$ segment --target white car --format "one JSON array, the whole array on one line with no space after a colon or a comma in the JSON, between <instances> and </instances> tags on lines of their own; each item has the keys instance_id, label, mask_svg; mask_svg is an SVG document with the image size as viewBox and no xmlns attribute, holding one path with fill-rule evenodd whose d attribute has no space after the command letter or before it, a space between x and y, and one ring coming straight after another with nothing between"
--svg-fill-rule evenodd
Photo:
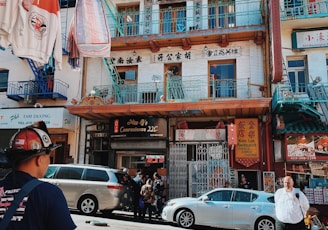
<instances>
[{"instance_id":1,"label":"white car","mask_svg":"<svg viewBox=\"0 0 328 230\"><path fill-rule=\"evenodd\" d=\"M169 222L176 223L183 228L190 228L195 225L207 226L228 229L239 229L248 230L252 229L257 230L275 230L275 215L274 194L262 191L232 188L218 188L204 194L197 198L188 197L172 199L166 202L162 212L162 220Z\"/></svg>"}]
</instances>

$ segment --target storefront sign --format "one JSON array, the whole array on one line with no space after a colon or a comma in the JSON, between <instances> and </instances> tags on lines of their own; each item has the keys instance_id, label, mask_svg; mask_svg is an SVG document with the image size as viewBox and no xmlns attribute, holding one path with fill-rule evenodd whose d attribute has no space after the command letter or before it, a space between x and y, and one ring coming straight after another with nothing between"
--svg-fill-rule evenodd
<instances>
[{"instance_id":1,"label":"storefront sign","mask_svg":"<svg viewBox=\"0 0 328 230\"><path fill-rule=\"evenodd\" d=\"M289 136L287 139L287 155L286 159L289 160L295 161L314 160L320 160L327 161L328 159L328 136L312 136L300 135L298 136Z\"/></svg>"},{"instance_id":2,"label":"storefront sign","mask_svg":"<svg viewBox=\"0 0 328 230\"><path fill-rule=\"evenodd\" d=\"M316 31L311 31L293 32L292 35L292 47L296 49L305 48L307 48L328 47L328 30L314 30Z\"/></svg>"},{"instance_id":3,"label":"storefront sign","mask_svg":"<svg viewBox=\"0 0 328 230\"><path fill-rule=\"evenodd\" d=\"M259 145L258 124L258 120L256 119L235 119L235 123L237 130L237 140L238 138L236 149L236 161L241 164L247 167L249 167L253 165L258 162L259 162Z\"/></svg>"},{"instance_id":4,"label":"storefront sign","mask_svg":"<svg viewBox=\"0 0 328 230\"><path fill-rule=\"evenodd\" d=\"M162 118L147 117L139 116L135 117L125 117L112 119L110 122L110 134L112 138L137 137L167 137L167 123L166 119Z\"/></svg>"},{"instance_id":5,"label":"storefront sign","mask_svg":"<svg viewBox=\"0 0 328 230\"><path fill-rule=\"evenodd\" d=\"M20 109L0 109L0 129L19 129L30 125L39 120L43 120L46 124L48 128L61 128L71 130L75 130L75 126L76 116L72 115L64 108L24 108Z\"/></svg>"},{"instance_id":6,"label":"storefront sign","mask_svg":"<svg viewBox=\"0 0 328 230\"><path fill-rule=\"evenodd\" d=\"M226 130L224 129L177 129L176 132L176 140L179 141L184 141L203 140L226 140Z\"/></svg>"}]
</instances>

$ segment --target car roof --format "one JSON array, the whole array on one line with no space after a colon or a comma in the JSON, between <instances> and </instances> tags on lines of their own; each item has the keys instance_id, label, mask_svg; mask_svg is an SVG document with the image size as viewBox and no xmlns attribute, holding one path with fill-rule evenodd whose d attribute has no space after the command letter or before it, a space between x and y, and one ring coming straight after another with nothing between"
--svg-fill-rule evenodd
<instances>
[{"instance_id":1,"label":"car roof","mask_svg":"<svg viewBox=\"0 0 328 230\"><path fill-rule=\"evenodd\" d=\"M87 164L79 164L72 163L68 164L51 164L48 166L63 167L69 167L67 166L71 167L84 168L103 169L108 170L115 172L122 172L123 174L123 171L119 169L109 168L111 167L101 165Z\"/></svg>"}]
</instances>

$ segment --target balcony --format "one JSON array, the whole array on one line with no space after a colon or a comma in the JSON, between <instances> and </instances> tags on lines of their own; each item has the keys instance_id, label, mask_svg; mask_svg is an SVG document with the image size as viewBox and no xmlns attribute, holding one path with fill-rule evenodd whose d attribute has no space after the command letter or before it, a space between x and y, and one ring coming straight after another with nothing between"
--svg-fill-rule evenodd
<instances>
[{"instance_id":1,"label":"balcony","mask_svg":"<svg viewBox=\"0 0 328 230\"><path fill-rule=\"evenodd\" d=\"M263 22L263 10L262 1L258 0L250 0L246 1L239 1L223 2L219 4L206 5L196 4L192 6L182 6L176 7L171 3L172 7L162 8L159 4L159 9L152 5L146 6L144 11L121 12L117 15L108 12L107 17L112 39L112 51L131 49L132 44L135 49L150 48L153 52L157 52L160 47L175 46L181 46L185 49L190 49L191 45L201 44L213 42L221 44L225 47L229 42L238 41L263 39L266 28Z\"/></svg>"},{"instance_id":2,"label":"balcony","mask_svg":"<svg viewBox=\"0 0 328 230\"><path fill-rule=\"evenodd\" d=\"M327 23L328 11L328 0L310 1L303 1L307 3L304 3L300 1L295 1L295 3L290 2L286 3L280 7L280 17L282 24L283 28L301 28L322 27L326 27Z\"/></svg>"},{"instance_id":3,"label":"balcony","mask_svg":"<svg viewBox=\"0 0 328 230\"><path fill-rule=\"evenodd\" d=\"M296 85L278 84L274 92L272 100L272 109L273 113L302 113L307 115L313 118L320 118L322 121L327 122L328 116L328 83L323 83L315 84L311 83L307 85ZM298 91L298 93L295 92Z\"/></svg>"},{"instance_id":4,"label":"balcony","mask_svg":"<svg viewBox=\"0 0 328 230\"><path fill-rule=\"evenodd\" d=\"M174 77L169 79L165 82L152 82L133 84L125 84L119 85L115 92L114 87L110 85L94 86L95 96L101 97L105 104L109 104L113 103L118 104L145 104L160 103L160 95L164 95L165 102L169 103L180 102L194 102L203 101L230 100L260 98L259 94L254 93L260 87L249 84L249 79L246 78L237 80L225 79L213 79L207 82L207 77L195 75L197 76L192 76Z\"/></svg>"},{"instance_id":5,"label":"balcony","mask_svg":"<svg viewBox=\"0 0 328 230\"><path fill-rule=\"evenodd\" d=\"M24 81L8 82L7 97L16 101L24 100L28 104L34 104L37 99L62 99L67 100L67 94L68 84L60 80L52 80L50 77L47 82L42 82L33 80L29 81Z\"/></svg>"}]
</instances>

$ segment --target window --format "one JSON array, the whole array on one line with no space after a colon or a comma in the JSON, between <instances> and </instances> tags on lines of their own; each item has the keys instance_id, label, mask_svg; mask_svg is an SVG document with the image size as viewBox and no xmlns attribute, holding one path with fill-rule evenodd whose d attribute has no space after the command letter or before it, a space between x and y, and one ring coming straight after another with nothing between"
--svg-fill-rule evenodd
<instances>
[{"instance_id":1,"label":"window","mask_svg":"<svg viewBox=\"0 0 328 230\"><path fill-rule=\"evenodd\" d=\"M209 86L210 90L209 89L210 95L209 96L214 98L219 97L236 97L235 76L235 60L231 60L233 61L217 62L211 62L209 68L210 76L209 80L210 82Z\"/></svg>"},{"instance_id":2,"label":"window","mask_svg":"<svg viewBox=\"0 0 328 230\"><path fill-rule=\"evenodd\" d=\"M239 202L251 202L252 200L251 201L252 194L248 192L244 192L236 191L234 199L234 201Z\"/></svg>"},{"instance_id":3,"label":"window","mask_svg":"<svg viewBox=\"0 0 328 230\"><path fill-rule=\"evenodd\" d=\"M139 34L139 17L140 19L139 6L137 5L135 6L131 6L121 7L118 9L120 17L119 22L123 29L124 36L134 36Z\"/></svg>"},{"instance_id":4,"label":"window","mask_svg":"<svg viewBox=\"0 0 328 230\"><path fill-rule=\"evenodd\" d=\"M284 3L285 8L286 10L287 16L303 15L303 0L285 0Z\"/></svg>"},{"instance_id":5,"label":"window","mask_svg":"<svg viewBox=\"0 0 328 230\"><path fill-rule=\"evenodd\" d=\"M137 72L138 74L138 66L118 66L117 69L121 79L121 81L119 85L121 100L122 98L122 103L133 103L138 102L138 86L137 82L138 78Z\"/></svg>"},{"instance_id":6,"label":"window","mask_svg":"<svg viewBox=\"0 0 328 230\"><path fill-rule=\"evenodd\" d=\"M106 172L102 170L88 169L87 168L85 175L85 180L94 181L103 181L105 182L109 180L109 178Z\"/></svg>"},{"instance_id":7,"label":"window","mask_svg":"<svg viewBox=\"0 0 328 230\"><path fill-rule=\"evenodd\" d=\"M289 58L287 64L288 71L288 75L291 85L292 89L294 93L302 93L306 92L306 86L308 82L308 79L306 79L306 73L307 71L306 66L306 62L305 57L300 57L302 58Z\"/></svg>"},{"instance_id":8,"label":"window","mask_svg":"<svg viewBox=\"0 0 328 230\"><path fill-rule=\"evenodd\" d=\"M9 70L0 69L0 92L4 92L7 91L8 84L8 80Z\"/></svg>"},{"instance_id":9,"label":"window","mask_svg":"<svg viewBox=\"0 0 328 230\"><path fill-rule=\"evenodd\" d=\"M328 57L326 57L326 62L327 74L327 78L328 76Z\"/></svg>"},{"instance_id":10,"label":"window","mask_svg":"<svg viewBox=\"0 0 328 230\"><path fill-rule=\"evenodd\" d=\"M186 10L185 3L180 3L178 4L161 5L160 17L161 21L161 32L164 33L178 32L182 32L186 30Z\"/></svg>"},{"instance_id":11,"label":"window","mask_svg":"<svg viewBox=\"0 0 328 230\"><path fill-rule=\"evenodd\" d=\"M229 201L231 200L232 192L231 190L228 190L224 191L220 191L214 192L210 194L208 194L208 196L209 200L214 201Z\"/></svg>"},{"instance_id":12,"label":"window","mask_svg":"<svg viewBox=\"0 0 328 230\"><path fill-rule=\"evenodd\" d=\"M57 179L76 179L80 180L83 172L83 168L77 168L65 167L61 167L58 172L56 176Z\"/></svg>"},{"instance_id":13,"label":"window","mask_svg":"<svg viewBox=\"0 0 328 230\"><path fill-rule=\"evenodd\" d=\"M234 27L235 25L235 5L234 1L228 0L230 1L223 1L213 0L209 2L208 14L209 16L209 27L210 29L219 28Z\"/></svg>"}]
</instances>

